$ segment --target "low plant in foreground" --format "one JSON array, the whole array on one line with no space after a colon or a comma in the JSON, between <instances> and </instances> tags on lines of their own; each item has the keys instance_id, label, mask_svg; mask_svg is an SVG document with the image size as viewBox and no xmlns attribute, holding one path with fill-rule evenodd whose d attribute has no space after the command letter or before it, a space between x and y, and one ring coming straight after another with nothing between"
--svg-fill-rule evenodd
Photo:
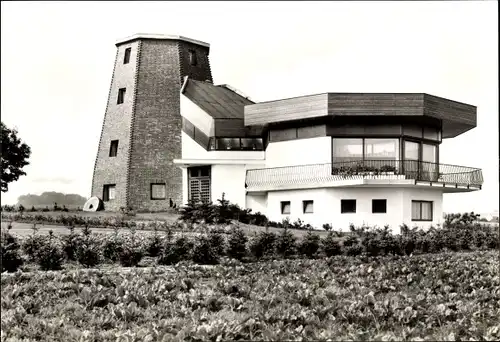
<instances>
[{"instance_id":1,"label":"low plant in foreground","mask_svg":"<svg viewBox=\"0 0 500 342\"><path fill-rule=\"evenodd\" d=\"M297 259L241 264L237 267L218 265L208 267L192 264L144 269L70 270L50 272L17 273L1 277L2 340L97 341L125 340L138 341L197 341L270 340L276 341L309 340L401 341L406 340L447 341L500 340L499 316L500 282L498 275L498 256L496 251L476 251L465 253L447 253L406 256L349 257L339 256L317 260Z\"/></svg>"},{"instance_id":2,"label":"low plant in foreground","mask_svg":"<svg viewBox=\"0 0 500 342\"><path fill-rule=\"evenodd\" d=\"M76 257L77 261L83 266L88 268L97 266L101 262L102 254L100 244L98 238L94 235L91 234L91 230L86 226L82 231L82 239L78 249L77 248Z\"/></svg>"},{"instance_id":3,"label":"low plant in foreground","mask_svg":"<svg viewBox=\"0 0 500 342\"><path fill-rule=\"evenodd\" d=\"M255 258L259 259L263 257L271 257L275 255L275 250L277 238L276 234L267 230L257 233L250 241L250 250L252 254Z\"/></svg>"},{"instance_id":4,"label":"low plant in foreground","mask_svg":"<svg viewBox=\"0 0 500 342\"><path fill-rule=\"evenodd\" d=\"M160 255L158 259L158 263L164 265L172 265L184 260L188 260L191 259L191 251L193 247L193 243L183 236L179 236L175 241L172 239L167 239Z\"/></svg>"},{"instance_id":5,"label":"low plant in foreground","mask_svg":"<svg viewBox=\"0 0 500 342\"><path fill-rule=\"evenodd\" d=\"M17 238L8 231L2 231L0 237L0 257L1 267L0 265L1 272L7 271L8 272L14 272L18 270L23 264L23 260L21 256L21 247L19 243Z\"/></svg>"},{"instance_id":6,"label":"low plant in foreground","mask_svg":"<svg viewBox=\"0 0 500 342\"><path fill-rule=\"evenodd\" d=\"M334 233L330 231L326 237L321 240L321 246L324 253L326 257L330 257L343 254L342 253L342 251L340 242L335 238Z\"/></svg>"},{"instance_id":7,"label":"low plant in foreground","mask_svg":"<svg viewBox=\"0 0 500 342\"><path fill-rule=\"evenodd\" d=\"M41 270L45 271L50 270L61 270L65 259L65 255L61 241L54 236L52 231L49 231L49 235L48 237L37 252L37 256L36 260Z\"/></svg>"},{"instance_id":8,"label":"low plant in foreground","mask_svg":"<svg viewBox=\"0 0 500 342\"><path fill-rule=\"evenodd\" d=\"M229 234L227 242L227 255L232 258L239 260L242 260L247 254L247 247L248 239L242 229L238 227L232 227Z\"/></svg>"}]
</instances>

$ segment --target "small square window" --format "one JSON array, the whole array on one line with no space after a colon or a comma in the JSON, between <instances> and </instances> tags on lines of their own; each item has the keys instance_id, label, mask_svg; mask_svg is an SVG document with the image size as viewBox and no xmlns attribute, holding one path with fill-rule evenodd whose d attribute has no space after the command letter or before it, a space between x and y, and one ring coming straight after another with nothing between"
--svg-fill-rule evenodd
<instances>
[{"instance_id":1,"label":"small square window","mask_svg":"<svg viewBox=\"0 0 500 342\"><path fill-rule=\"evenodd\" d=\"M356 200L348 199L344 200L341 200L341 213L356 213Z\"/></svg>"},{"instance_id":2,"label":"small square window","mask_svg":"<svg viewBox=\"0 0 500 342\"><path fill-rule=\"evenodd\" d=\"M311 200L305 200L307 201L303 201L303 213L313 213L313 201Z\"/></svg>"},{"instance_id":3,"label":"small square window","mask_svg":"<svg viewBox=\"0 0 500 342\"><path fill-rule=\"evenodd\" d=\"M289 201L282 201L281 204L281 213L284 215L290 214L291 210L291 202Z\"/></svg>"},{"instance_id":4,"label":"small square window","mask_svg":"<svg viewBox=\"0 0 500 342\"><path fill-rule=\"evenodd\" d=\"M116 185L114 184L108 184L103 186L103 200L104 202L115 199L115 193Z\"/></svg>"},{"instance_id":5,"label":"small square window","mask_svg":"<svg viewBox=\"0 0 500 342\"><path fill-rule=\"evenodd\" d=\"M131 49L130 47L125 49L123 64L128 64L130 61Z\"/></svg>"},{"instance_id":6,"label":"small square window","mask_svg":"<svg viewBox=\"0 0 500 342\"><path fill-rule=\"evenodd\" d=\"M412 221L432 221L433 219L433 202L431 201L412 201Z\"/></svg>"},{"instance_id":7,"label":"small square window","mask_svg":"<svg viewBox=\"0 0 500 342\"><path fill-rule=\"evenodd\" d=\"M164 183L155 183L151 184L151 199L154 200L161 200L166 199L166 184Z\"/></svg>"},{"instance_id":8,"label":"small square window","mask_svg":"<svg viewBox=\"0 0 500 342\"><path fill-rule=\"evenodd\" d=\"M122 104L124 103L124 99L126 91L126 88L120 88L118 92L117 104Z\"/></svg>"},{"instance_id":9,"label":"small square window","mask_svg":"<svg viewBox=\"0 0 500 342\"><path fill-rule=\"evenodd\" d=\"M109 157L115 157L117 156L118 144L119 141L117 140L112 140L110 146Z\"/></svg>"},{"instance_id":10,"label":"small square window","mask_svg":"<svg viewBox=\"0 0 500 342\"><path fill-rule=\"evenodd\" d=\"M387 211L387 200L385 199L373 199L372 202L372 213L386 213Z\"/></svg>"},{"instance_id":11,"label":"small square window","mask_svg":"<svg viewBox=\"0 0 500 342\"><path fill-rule=\"evenodd\" d=\"M195 66L197 65L197 60L196 51L192 50L189 50L189 59L190 65Z\"/></svg>"}]
</instances>

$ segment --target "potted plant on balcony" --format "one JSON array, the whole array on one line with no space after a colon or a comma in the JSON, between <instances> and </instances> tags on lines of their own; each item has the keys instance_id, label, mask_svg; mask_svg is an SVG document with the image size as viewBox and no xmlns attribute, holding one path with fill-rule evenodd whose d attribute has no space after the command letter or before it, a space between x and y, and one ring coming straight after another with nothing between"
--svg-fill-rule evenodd
<instances>
[{"instance_id":1,"label":"potted plant on balcony","mask_svg":"<svg viewBox=\"0 0 500 342\"><path fill-rule=\"evenodd\" d=\"M395 167L391 165L383 165L379 170L381 175L394 175L396 172L396 167Z\"/></svg>"}]
</instances>

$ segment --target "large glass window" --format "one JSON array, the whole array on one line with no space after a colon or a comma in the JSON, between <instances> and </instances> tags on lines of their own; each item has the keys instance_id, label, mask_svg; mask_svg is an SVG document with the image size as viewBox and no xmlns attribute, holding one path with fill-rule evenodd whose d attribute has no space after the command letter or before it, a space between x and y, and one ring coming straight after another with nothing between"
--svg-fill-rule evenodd
<instances>
[{"instance_id":1,"label":"large glass window","mask_svg":"<svg viewBox=\"0 0 500 342\"><path fill-rule=\"evenodd\" d=\"M365 139L365 160L399 160L399 139Z\"/></svg>"},{"instance_id":2,"label":"large glass window","mask_svg":"<svg viewBox=\"0 0 500 342\"><path fill-rule=\"evenodd\" d=\"M437 161L437 149L435 145L427 144L423 144L422 147L422 161L425 162L436 163Z\"/></svg>"},{"instance_id":3,"label":"large glass window","mask_svg":"<svg viewBox=\"0 0 500 342\"><path fill-rule=\"evenodd\" d=\"M405 160L419 160L419 143L410 141L405 141L404 149L405 153Z\"/></svg>"},{"instance_id":4,"label":"large glass window","mask_svg":"<svg viewBox=\"0 0 500 342\"><path fill-rule=\"evenodd\" d=\"M346 162L353 161L362 160L363 154L363 139L338 138L339 139L333 139L333 154L334 162Z\"/></svg>"}]
</instances>

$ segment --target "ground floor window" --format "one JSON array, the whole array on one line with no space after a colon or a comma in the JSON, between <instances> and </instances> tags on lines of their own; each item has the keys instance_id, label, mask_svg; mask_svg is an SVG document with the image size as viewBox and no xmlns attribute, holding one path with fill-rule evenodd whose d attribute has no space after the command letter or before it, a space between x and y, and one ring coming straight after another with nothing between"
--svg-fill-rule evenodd
<instances>
[{"instance_id":1,"label":"ground floor window","mask_svg":"<svg viewBox=\"0 0 500 342\"><path fill-rule=\"evenodd\" d=\"M115 191L116 185L114 184L107 184L103 186L103 201L107 201L115 199Z\"/></svg>"},{"instance_id":2,"label":"ground floor window","mask_svg":"<svg viewBox=\"0 0 500 342\"><path fill-rule=\"evenodd\" d=\"M162 200L166 199L166 184L164 183L152 183L151 186L151 199L154 200Z\"/></svg>"},{"instance_id":3,"label":"ground floor window","mask_svg":"<svg viewBox=\"0 0 500 342\"><path fill-rule=\"evenodd\" d=\"M345 199L341 200L341 213L356 213L356 200L350 199Z\"/></svg>"},{"instance_id":4,"label":"ground floor window","mask_svg":"<svg viewBox=\"0 0 500 342\"><path fill-rule=\"evenodd\" d=\"M192 167L188 168L188 190L189 200L207 202L211 201L211 166L203 166L201 167Z\"/></svg>"},{"instance_id":5,"label":"ground floor window","mask_svg":"<svg viewBox=\"0 0 500 342\"><path fill-rule=\"evenodd\" d=\"M412 221L432 221L433 219L433 202L431 201L412 201Z\"/></svg>"},{"instance_id":6,"label":"ground floor window","mask_svg":"<svg viewBox=\"0 0 500 342\"><path fill-rule=\"evenodd\" d=\"M387 200L385 199L373 199L372 202L372 213L386 213L387 211Z\"/></svg>"},{"instance_id":7,"label":"ground floor window","mask_svg":"<svg viewBox=\"0 0 500 342\"><path fill-rule=\"evenodd\" d=\"M313 201L311 200L305 200L307 201L303 201L303 213L313 213Z\"/></svg>"},{"instance_id":8,"label":"ground floor window","mask_svg":"<svg viewBox=\"0 0 500 342\"><path fill-rule=\"evenodd\" d=\"M290 201L282 201L281 204L281 213L285 215L288 214L290 214L291 210L291 205Z\"/></svg>"}]
</instances>

